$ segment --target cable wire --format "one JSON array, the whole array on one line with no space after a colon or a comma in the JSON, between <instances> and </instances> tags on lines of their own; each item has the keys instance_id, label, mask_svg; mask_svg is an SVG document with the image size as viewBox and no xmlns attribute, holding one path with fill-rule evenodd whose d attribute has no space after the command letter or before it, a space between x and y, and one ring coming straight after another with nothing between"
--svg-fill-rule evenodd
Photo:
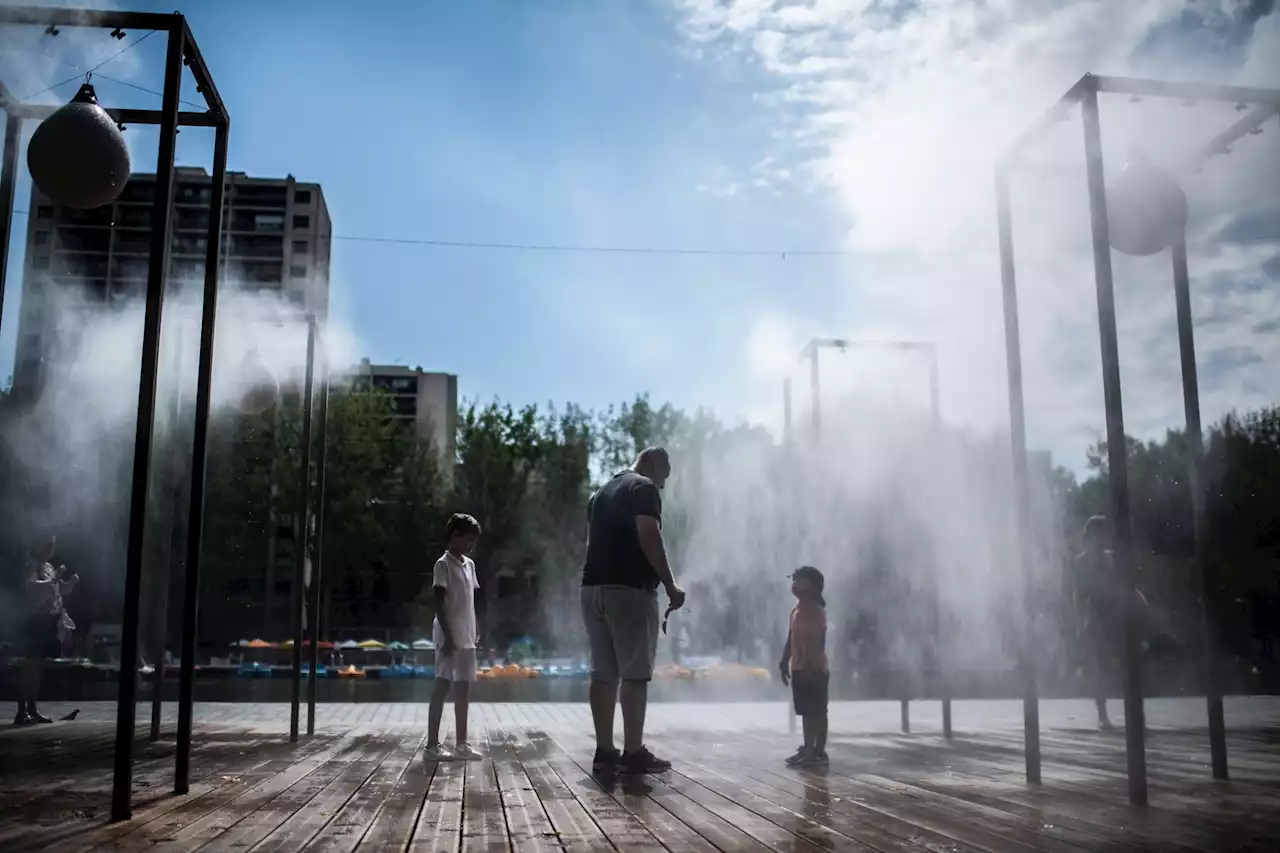
<instances>
[{"instance_id":1,"label":"cable wire","mask_svg":"<svg viewBox=\"0 0 1280 853\"><path fill-rule=\"evenodd\" d=\"M411 245L446 248L469 248L494 250L569 253L626 254L694 256L757 257L779 256L785 260L788 256L809 257L829 257L852 256L852 251L829 249L808 250L802 249L734 249L587 245L515 243L401 238L387 238L353 235L329 235L327 240L334 241ZM30 210L14 209L13 214L30 215Z\"/></svg>"},{"instance_id":2,"label":"cable wire","mask_svg":"<svg viewBox=\"0 0 1280 853\"><path fill-rule=\"evenodd\" d=\"M76 80L87 77L135 47L157 32L152 29L92 68L84 69L74 63L53 56L47 52L34 47L29 48L76 69L81 72L75 76L59 82L28 96L23 100L30 100ZM161 94L133 84L100 75L110 81L155 94Z\"/></svg>"},{"instance_id":3,"label":"cable wire","mask_svg":"<svg viewBox=\"0 0 1280 853\"><path fill-rule=\"evenodd\" d=\"M32 45L26 44L14 39L0 35L9 44L17 48L40 54L61 64L76 69L82 73L89 73L81 66ZM163 98L162 92L140 85L104 74L95 71L95 76L109 82ZM207 105L192 102L184 99L180 99L181 104L200 110L207 110ZM81 78L77 76L55 84L52 89Z\"/></svg>"},{"instance_id":4,"label":"cable wire","mask_svg":"<svg viewBox=\"0 0 1280 853\"><path fill-rule=\"evenodd\" d=\"M675 255L696 256L783 256L821 257L826 256L846 256L853 253L843 250L821 249L817 250L773 249L738 249L614 246L457 241L411 238L388 238L352 235L332 235L330 239L335 241L413 245L450 248L470 248L498 250L573 253Z\"/></svg>"}]
</instances>

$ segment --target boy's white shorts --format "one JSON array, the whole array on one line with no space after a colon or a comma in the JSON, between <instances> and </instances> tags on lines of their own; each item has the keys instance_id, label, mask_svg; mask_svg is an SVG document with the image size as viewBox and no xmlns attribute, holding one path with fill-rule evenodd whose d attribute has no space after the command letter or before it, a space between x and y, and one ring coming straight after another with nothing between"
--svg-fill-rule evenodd
<instances>
[{"instance_id":1,"label":"boy's white shorts","mask_svg":"<svg viewBox=\"0 0 1280 853\"><path fill-rule=\"evenodd\" d=\"M443 680L472 682L476 681L477 667L476 649L455 649L449 654L437 652L435 667L435 678Z\"/></svg>"}]
</instances>

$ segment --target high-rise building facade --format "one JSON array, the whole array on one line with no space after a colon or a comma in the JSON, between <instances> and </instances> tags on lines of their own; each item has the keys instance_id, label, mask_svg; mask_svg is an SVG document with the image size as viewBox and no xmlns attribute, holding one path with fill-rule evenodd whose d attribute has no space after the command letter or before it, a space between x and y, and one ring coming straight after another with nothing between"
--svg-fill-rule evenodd
<instances>
[{"instance_id":1,"label":"high-rise building facade","mask_svg":"<svg viewBox=\"0 0 1280 853\"><path fill-rule=\"evenodd\" d=\"M426 371L399 365L374 365L367 359L362 359L361 364L352 371L351 380L356 388L361 387L379 389L391 395L395 418L411 423L420 438L429 439L445 463L441 470L450 479L456 447L457 408L457 375Z\"/></svg>"},{"instance_id":2,"label":"high-rise building facade","mask_svg":"<svg viewBox=\"0 0 1280 853\"><path fill-rule=\"evenodd\" d=\"M31 198L14 380L15 392L37 395L48 377L48 365L72 343L64 336L78 325L67 313L66 305L90 309L144 296L149 259L155 175L136 173L113 203L88 211L58 206L33 187ZM227 175L223 219L222 256L225 280L243 289L274 292L303 311L327 318L332 227L320 185L299 182L294 178L257 178L233 171ZM175 169L169 293L177 292L203 279L212 177L202 168Z\"/></svg>"},{"instance_id":3,"label":"high-rise building facade","mask_svg":"<svg viewBox=\"0 0 1280 853\"><path fill-rule=\"evenodd\" d=\"M153 174L134 174L114 202L89 211L58 206L33 187L30 205L13 384L14 394L32 403L43 395L61 373L62 360L75 351L84 322L78 313L101 313L143 298L147 283L156 182ZM322 320L327 318L332 227L321 185L296 181L295 177L259 178L232 171L226 177L222 218L221 260L223 288L278 294L281 301ZM270 511L253 520L256 532L245 534L242 558L222 565L212 558L206 568L213 602L227 601L243 586L234 611L214 605L210 624L225 623L230 630L283 632L288 624L293 568L292 530ZM167 299L203 288L213 178L202 168L175 168ZM255 453L270 455L246 436L243 424L231 418L210 435L211 464L224 457L234 469ZM174 557L153 560L155 566L168 564Z\"/></svg>"}]
</instances>

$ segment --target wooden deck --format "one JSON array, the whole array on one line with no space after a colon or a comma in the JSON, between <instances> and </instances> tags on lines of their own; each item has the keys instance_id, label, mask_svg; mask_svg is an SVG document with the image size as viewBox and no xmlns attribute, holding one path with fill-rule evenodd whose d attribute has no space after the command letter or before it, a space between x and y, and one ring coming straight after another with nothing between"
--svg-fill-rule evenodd
<instances>
[{"instance_id":1,"label":"wooden deck","mask_svg":"<svg viewBox=\"0 0 1280 853\"><path fill-rule=\"evenodd\" d=\"M1231 783L1209 779L1207 738L1194 724L1204 707L1194 701L1152 707L1149 746L1151 807L1132 810L1125 801L1123 738L1089 729L1089 704L1044 703L1044 786L1032 790L1024 782L1017 703L956 703L957 739L947 744L936 733L937 705L913 705L915 734L896 734L897 705L836 703L832 708L829 772L790 770L781 761L794 747L782 704L654 705L650 710L650 744L676 762L672 773L641 779L592 779L589 711L577 704L487 704L472 708L473 743L488 757L469 764L429 764L421 758L425 704L323 706L319 735L291 747L287 742L287 705L197 705L198 734L190 795L172 796L172 723L159 743L149 744L140 728L133 820L108 825L113 707L92 706L74 723L0 732L0 850L327 851L569 850L704 851L902 851L944 853L1027 851L1280 851L1280 702L1242 699L1229 706Z\"/></svg>"}]
</instances>

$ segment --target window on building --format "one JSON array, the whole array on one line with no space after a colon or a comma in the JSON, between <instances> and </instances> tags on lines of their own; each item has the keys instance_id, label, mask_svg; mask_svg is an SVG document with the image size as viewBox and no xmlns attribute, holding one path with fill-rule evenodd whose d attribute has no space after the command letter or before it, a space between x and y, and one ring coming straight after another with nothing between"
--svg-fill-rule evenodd
<instances>
[{"instance_id":1,"label":"window on building","mask_svg":"<svg viewBox=\"0 0 1280 853\"><path fill-rule=\"evenodd\" d=\"M40 205L37 209L37 219L45 220L54 218L54 210L53 206L47 205Z\"/></svg>"},{"instance_id":2,"label":"window on building","mask_svg":"<svg viewBox=\"0 0 1280 853\"><path fill-rule=\"evenodd\" d=\"M292 251L295 253L307 253L309 244L307 240L294 240L292 243Z\"/></svg>"},{"instance_id":3,"label":"window on building","mask_svg":"<svg viewBox=\"0 0 1280 853\"><path fill-rule=\"evenodd\" d=\"M297 264L290 265L290 275L294 278L305 278L307 275L307 269L305 265Z\"/></svg>"},{"instance_id":4,"label":"window on building","mask_svg":"<svg viewBox=\"0 0 1280 853\"><path fill-rule=\"evenodd\" d=\"M310 219L308 215L295 215L293 218L293 227L305 229L310 227Z\"/></svg>"},{"instance_id":5,"label":"window on building","mask_svg":"<svg viewBox=\"0 0 1280 853\"><path fill-rule=\"evenodd\" d=\"M311 202L311 190L296 190L294 199L295 204L304 205L309 205Z\"/></svg>"},{"instance_id":6,"label":"window on building","mask_svg":"<svg viewBox=\"0 0 1280 853\"><path fill-rule=\"evenodd\" d=\"M50 233L47 231L36 231L34 237L34 245L41 246L46 245L49 241Z\"/></svg>"},{"instance_id":7,"label":"window on building","mask_svg":"<svg viewBox=\"0 0 1280 853\"><path fill-rule=\"evenodd\" d=\"M266 214L260 213L253 216L253 230L264 232L273 232L283 230L283 216L278 214Z\"/></svg>"}]
</instances>

